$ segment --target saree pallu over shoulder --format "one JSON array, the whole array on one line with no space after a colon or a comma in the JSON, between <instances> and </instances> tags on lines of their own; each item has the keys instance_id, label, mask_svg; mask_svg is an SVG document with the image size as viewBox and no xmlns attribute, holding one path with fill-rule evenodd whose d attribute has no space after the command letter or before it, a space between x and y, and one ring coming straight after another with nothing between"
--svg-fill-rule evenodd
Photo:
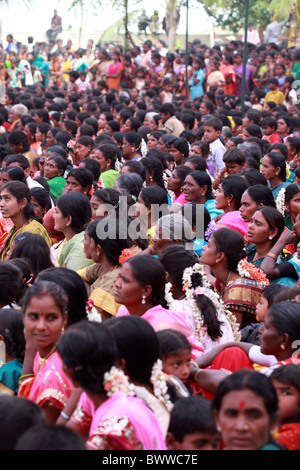
<instances>
[{"instance_id":1,"label":"saree pallu over shoulder","mask_svg":"<svg viewBox=\"0 0 300 470\"><path fill-rule=\"evenodd\" d=\"M1 249L0 254L0 260L6 260L8 251L12 249L13 242L18 235L25 232L28 232L40 235L45 239L50 249L52 243L47 231L42 224L35 220L31 220L18 230L13 226L8 235Z\"/></svg>"},{"instance_id":2,"label":"saree pallu over shoulder","mask_svg":"<svg viewBox=\"0 0 300 470\"><path fill-rule=\"evenodd\" d=\"M262 290L266 287L266 283L257 281L252 279L239 278L234 281L228 283L223 296L223 301L227 308L232 312L238 312L243 314L242 328L251 322L255 321L255 315L256 307L260 300Z\"/></svg>"},{"instance_id":3,"label":"saree pallu over shoulder","mask_svg":"<svg viewBox=\"0 0 300 470\"><path fill-rule=\"evenodd\" d=\"M28 395L28 399L32 401L41 407L47 405L49 405L60 410L64 408L71 395L73 387L71 382L63 371L63 367L61 359L58 353L53 352L39 370L38 365L39 354L37 354L34 363L34 373L35 377Z\"/></svg>"},{"instance_id":4,"label":"saree pallu over shoulder","mask_svg":"<svg viewBox=\"0 0 300 470\"><path fill-rule=\"evenodd\" d=\"M92 286L90 292L89 299L93 301L95 306L97 310L101 313L101 311L106 312L111 315L115 316L119 310L120 306L114 299L115 287L121 268L119 266L111 271L102 274L100 278L95 281Z\"/></svg>"}]
</instances>

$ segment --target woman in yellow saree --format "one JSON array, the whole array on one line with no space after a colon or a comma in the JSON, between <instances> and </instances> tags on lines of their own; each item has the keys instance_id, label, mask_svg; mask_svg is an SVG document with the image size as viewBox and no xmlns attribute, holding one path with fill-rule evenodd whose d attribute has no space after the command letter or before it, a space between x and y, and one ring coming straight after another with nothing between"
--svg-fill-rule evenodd
<instances>
[{"instance_id":1,"label":"woman in yellow saree","mask_svg":"<svg viewBox=\"0 0 300 470\"><path fill-rule=\"evenodd\" d=\"M52 243L50 238L46 230L41 223L37 221L31 201L31 191L25 183L18 181L11 181L2 187L0 193L0 210L3 218L12 219L13 225L0 250L0 260L5 260L9 258L9 253L11 252L16 236L23 232L30 232L43 236L50 248Z\"/></svg>"}]
</instances>

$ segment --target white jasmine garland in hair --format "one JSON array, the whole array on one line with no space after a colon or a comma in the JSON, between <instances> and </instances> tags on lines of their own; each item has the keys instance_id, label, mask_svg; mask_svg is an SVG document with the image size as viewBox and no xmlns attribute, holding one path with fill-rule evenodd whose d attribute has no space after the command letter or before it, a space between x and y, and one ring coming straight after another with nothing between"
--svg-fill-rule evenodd
<instances>
[{"instance_id":1,"label":"white jasmine garland in hair","mask_svg":"<svg viewBox=\"0 0 300 470\"><path fill-rule=\"evenodd\" d=\"M285 188L282 188L279 192L277 197L276 200L276 207L279 212L284 216L285 214Z\"/></svg>"},{"instance_id":2,"label":"white jasmine garland in hair","mask_svg":"<svg viewBox=\"0 0 300 470\"><path fill-rule=\"evenodd\" d=\"M106 392L108 397L112 397L116 392L121 392L128 396L135 396L135 389L133 384L129 382L128 378L123 371L114 366L109 371L104 374L104 388Z\"/></svg>"},{"instance_id":3,"label":"white jasmine garland in hair","mask_svg":"<svg viewBox=\"0 0 300 470\"><path fill-rule=\"evenodd\" d=\"M152 382L154 395L165 405L169 412L171 412L173 407L173 403L172 403L168 394L168 390L167 383L168 377L162 370L162 362L159 358L153 366L152 371L150 382Z\"/></svg>"},{"instance_id":4,"label":"white jasmine garland in hair","mask_svg":"<svg viewBox=\"0 0 300 470\"><path fill-rule=\"evenodd\" d=\"M210 287L211 285L207 278L202 265L197 263L193 266L185 269L183 276L183 289L189 302L192 307L195 325L195 336L200 342L206 330L205 329L204 322L202 316L196 303L196 296L201 295L206 295L213 303L217 311L225 313L231 325L235 340L239 342L241 336L235 315L226 309L223 301L218 293ZM192 283L191 278L193 273L199 273L202 277L202 286L197 286L194 290L192 287ZM168 293L169 297L172 294Z\"/></svg>"},{"instance_id":5,"label":"white jasmine garland in hair","mask_svg":"<svg viewBox=\"0 0 300 470\"><path fill-rule=\"evenodd\" d=\"M146 143L144 139L142 139L141 146L141 153L143 157L146 157L148 150L147 144Z\"/></svg>"},{"instance_id":6,"label":"white jasmine garland in hair","mask_svg":"<svg viewBox=\"0 0 300 470\"><path fill-rule=\"evenodd\" d=\"M87 317L89 321L93 321L101 323L102 321L101 315L98 312L94 305L94 303L90 298L86 303L86 309Z\"/></svg>"}]
</instances>

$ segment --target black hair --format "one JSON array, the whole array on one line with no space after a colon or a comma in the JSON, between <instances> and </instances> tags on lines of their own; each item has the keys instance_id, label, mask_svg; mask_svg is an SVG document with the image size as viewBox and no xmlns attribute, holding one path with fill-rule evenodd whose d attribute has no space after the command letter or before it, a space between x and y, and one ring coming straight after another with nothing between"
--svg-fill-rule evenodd
<instances>
[{"instance_id":1,"label":"black hair","mask_svg":"<svg viewBox=\"0 0 300 470\"><path fill-rule=\"evenodd\" d=\"M84 231L91 218L91 208L89 198L85 195L78 192L71 192L62 195L58 199L56 204L59 209L62 213L64 217L71 216L71 221L70 226L76 234Z\"/></svg>"},{"instance_id":2,"label":"black hair","mask_svg":"<svg viewBox=\"0 0 300 470\"><path fill-rule=\"evenodd\" d=\"M114 266L120 266L119 258L123 250L129 248L132 243L131 239L129 236L127 228L122 222L114 217L106 217L101 220L97 219L89 223L87 230L89 237L94 240L96 246L100 245L105 255ZM113 230L113 236L110 236L110 230Z\"/></svg>"},{"instance_id":3,"label":"black hair","mask_svg":"<svg viewBox=\"0 0 300 470\"><path fill-rule=\"evenodd\" d=\"M274 379L281 383L292 385L299 391L300 391L300 369L298 364L285 364L287 365L282 365L278 367L273 370L269 377L271 381Z\"/></svg>"},{"instance_id":4,"label":"black hair","mask_svg":"<svg viewBox=\"0 0 300 470\"><path fill-rule=\"evenodd\" d=\"M2 395L0 398L0 411L3 416L1 420L0 445L0 450L15 450L18 440L31 428L36 425L44 424L45 420L44 414L41 407L27 399L16 396ZM15 426L17 422L19 426Z\"/></svg>"},{"instance_id":5,"label":"black hair","mask_svg":"<svg viewBox=\"0 0 300 470\"><path fill-rule=\"evenodd\" d=\"M174 404L170 417L168 432L170 434L179 442L183 442L185 436L198 432L206 432L210 434L216 434L217 430L214 418L212 413L210 400L200 396L195 395L177 400Z\"/></svg>"},{"instance_id":6,"label":"black hair","mask_svg":"<svg viewBox=\"0 0 300 470\"><path fill-rule=\"evenodd\" d=\"M143 287L149 284L152 288L151 301L152 306L160 305L165 308L168 308L168 305L165 299L165 287L166 281L165 274L165 270L163 266L159 260L151 255L146 255L135 256L127 260L126 263L129 263L133 271L133 275L136 279L139 284ZM147 266L147 270L145 270L145 266Z\"/></svg>"},{"instance_id":7,"label":"black hair","mask_svg":"<svg viewBox=\"0 0 300 470\"><path fill-rule=\"evenodd\" d=\"M113 144L99 144L98 146L93 149L98 149L102 154L106 161L110 160L111 162L111 168L115 170L116 161L118 160L118 148Z\"/></svg>"},{"instance_id":8,"label":"black hair","mask_svg":"<svg viewBox=\"0 0 300 470\"><path fill-rule=\"evenodd\" d=\"M242 195L246 190L248 187L247 181L245 179L238 175L229 175L223 179L221 183L222 188L225 196L227 197L231 195L234 199L234 210L238 210L240 208Z\"/></svg>"},{"instance_id":9,"label":"black hair","mask_svg":"<svg viewBox=\"0 0 300 470\"><path fill-rule=\"evenodd\" d=\"M93 175L88 169L80 167L76 168L74 168L69 172L67 176L67 181L69 177L73 177L79 182L82 187L83 188L87 188L87 192L89 192L92 187L93 183Z\"/></svg>"},{"instance_id":10,"label":"black hair","mask_svg":"<svg viewBox=\"0 0 300 470\"><path fill-rule=\"evenodd\" d=\"M93 158L87 157L88 158L84 158L80 163L80 165L83 165L83 167L91 172L93 176L94 182L97 183L100 177L101 173L101 168L99 162Z\"/></svg>"},{"instance_id":11,"label":"black hair","mask_svg":"<svg viewBox=\"0 0 300 470\"><path fill-rule=\"evenodd\" d=\"M191 351L192 349L191 345L184 334L176 330L172 329L164 329L156 333L159 342L160 350L160 356L162 360L168 357L169 355L177 353L182 350L187 350Z\"/></svg>"},{"instance_id":12,"label":"black hair","mask_svg":"<svg viewBox=\"0 0 300 470\"><path fill-rule=\"evenodd\" d=\"M39 298L47 294L51 296L54 300L61 312L62 318L65 318L66 313L67 309L68 298L64 290L57 284L53 282L47 281L36 281L27 291L24 297L24 300L22 306L22 311L24 315L29 304L33 297L37 297Z\"/></svg>"},{"instance_id":13,"label":"black hair","mask_svg":"<svg viewBox=\"0 0 300 470\"><path fill-rule=\"evenodd\" d=\"M25 353L25 347L24 326L21 311L11 308L2 308L0 311L0 335L2 335L4 339L5 344L5 348L8 354L18 361L22 363L24 359Z\"/></svg>"},{"instance_id":14,"label":"black hair","mask_svg":"<svg viewBox=\"0 0 300 470\"><path fill-rule=\"evenodd\" d=\"M205 186L207 187L207 191L205 195L207 200L213 199L212 186L211 178L210 177L207 172L195 170L187 176L191 176L195 181L199 187Z\"/></svg>"},{"instance_id":15,"label":"black hair","mask_svg":"<svg viewBox=\"0 0 300 470\"><path fill-rule=\"evenodd\" d=\"M15 237L15 242L14 247L11 254L10 259L21 258L27 259L30 263L32 270L33 277L37 277L38 273L43 270L52 266L53 266L50 255L50 250L48 245L44 237L38 234L33 233L29 232L23 232ZM36 255L38 251L38 256Z\"/></svg>"},{"instance_id":16,"label":"black hair","mask_svg":"<svg viewBox=\"0 0 300 470\"><path fill-rule=\"evenodd\" d=\"M235 163L239 165L241 165L245 164L246 160L245 154L238 148L231 148L224 153L223 158L223 162L226 163Z\"/></svg>"},{"instance_id":17,"label":"black hair","mask_svg":"<svg viewBox=\"0 0 300 470\"><path fill-rule=\"evenodd\" d=\"M42 451L44 450L49 451L53 450L58 451L86 451L85 440L76 432L65 426L55 424L44 424L31 427L25 432L18 441L14 450L36 451Z\"/></svg>"},{"instance_id":18,"label":"black hair","mask_svg":"<svg viewBox=\"0 0 300 470\"><path fill-rule=\"evenodd\" d=\"M253 168L249 169L248 169L241 171L240 175L244 177L248 183L249 186L260 184L266 186L268 186L268 182L264 176L260 171Z\"/></svg>"},{"instance_id":19,"label":"black hair","mask_svg":"<svg viewBox=\"0 0 300 470\"><path fill-rule=\"evenodd\" d=\"M118 352L116 344L111 331L102 323L87 321L82 321L70 326L61 337L57 347L58 352L62 359L64 365L72 369L74 373L74 378L84 390L98 394L106 394L104 386L104 374L110 371L111 367L116 364L118 357Z\"/></svg>"},{"instance_id":20,"label":"black hair","mask_svg":"<svg viewBox=\"0 0 300 470\"><path fill-rule=\"evenodd\" d=\"M30 149L30 144L28 138L25 133L21 131L16 130L9 133L8 138L8 143L11 144L17 145L22 144L22 151L25 152L29 151Z\"/></svg>"},{"instance_id":21,"label":"black hair","mask_svg":"<svg viewBox=\"0 0 300 470\"><path fill-rule=\"evenodd\" d=\"M185 269L193 267L198 261L198 257L194 252L187 250L181 245L171 246L167 247L159 254L159 261L161 262L169 276L170 281L178 288L182 290L183 286L183 274ZM221 325L223 324L218 319L218 314L215 306L209 297L204 294L195 295L195 301L207 330L208 335L209 335L213 341L222 336ZM192 286L193 290L197 287L203 287L202 275L199 273L193 273L191 277Z\"/></svg>"},{"instance_id":22,"label":"black hair","mask_svg":"<svg viewBox=\"0 0 300 470\"><path fill-rule=\"evenodd\" d=\"M251 370L244 369L235 372L223 380L218 387L214 395L211 405L213 411L220 412L222 405L223 398L232 391L248 389L259 395L263 399L270 418L270 422L274 423L276 420L278 408L278 401L276 391L268 377L259 372Z\"/></svg>"},{"instance_id":23,"label":"black hair","mask_svg":"<svg viewBox=\"0 0 300 470\"><path fill-rule=\"evenodd\" d=\"M164 184L163 173L164 170L160 160L156 158L150 157L145 157L140 160L140 161L143 166L144 166L146 171L146 175L148 174L152 177L154 182L161 188L165 188Z\"/></svg>"},{"instance_id":24,"label":"black hair","mask_svg":"<svg viewBox=\"0 0 300 470\"><path fill-rule=\"evenodd\" d=\"M298 302L290 300L291 301L285 301L277 302L268 309L268 315L272 318L272 323L278 332L279 335L288 335L291 340L295 341L299 339L300 329L300 305Z\"/></svg>"},{"instance_id":25,"label":"black hair","mask_svg":"<svg viewBox=\"0 0 300 470\"><path fill-rule=\"evenodd\" d=\"M255 184L257 185L250 186L244 191L247 192L251 199L255 201L258 205L261 204L265 206L270 206L276 208L276 204L274 199L273 194L270 188L264 185L259 184Z\"/></svg>"},{"instance_id":26,"label":"black hair","mask_svg":"<svg viewBox=\"0 0 300 470\"><path fill-rule=\"evenodd\" d=\"M27 203L25 207L23 212L26 219L28 220L32 219L36 220L37 218L34 212L34 209L31 202L31 194L30 190L26 184L20 181L10 181L1 188L0 193L4 190L8 190L17 200L19 204L23 199L27 199Z\"/></svg>"},{"instance_id":27,"label":"black hair","mask_svg":"<svg viewBox=\"0 0 300 470\"><path fill-rule=\"evenodd\" d=\"M46 212L51 209L52 205L51 198L49 191L47 189L40 187L35 187L31 189L31 194L32 196L36 201L45 211Z\"/></svg>"},{"instance_id":28,"label":"black hair","mask_svg":"<svg viewBox=\"0 0 300 470\"><path fill-rule=\"evenodd\" d=\"M134 316L124 316L117 318L112 318L105 321L105 324L112 334L115 340L118 350L120 358L125 360L125 367L130 381L140 384L149 384L151 377L153 367L155 363L160 357L160 350L158 338L153 328L150 323L140 317ZM146 348L143 346L147 344Z\"/></svg>"},{"instance_id":29,"label":"black hair","mask_svg":"<svg viewBox=\"0 0 300 470\"><path fill-rule=\"evenodd\" d=\"M222 228L213 232L212 236L216 245L218 252L223 252L226 257L227 261L227 266L229 270L235 272L237 268L239 262L246 257L246 252L244 248L245 244L243 236L235 230L228 228Z\"/></svg>"},{"instance_id":30,"label":"black hair","mask_svg":"<svg viewBox=\"0 0 300 470\"><path fill-rule=\"evenodd\" d=\"M259 208L255 211L258 211L262 212L263 216L268 224L270 229L277 229L278 233L274 238L273 236L272 245L274 245L280 236L283 231L285 226L284 219L284 218L280 211L273 207L269 206L264 206Z\"/></svg>"},{"instance_id":31,"label":"black hair","mask_svg":"<svg viewBox=\"0 0 300 470\"><path fill-rule=\"evenodd\" d=\"M68 313L67 326L82 320L87 319L86 303L88 299L87 292L84 282L77 272L68 268L62 267L51 267L38 273L38 281L47 281L56 283L66 292L68 299L67 309Z\"/></svg>"},{"instance_id":32,"label":"black hair","mask_svg":"<svg viewBox=\"0 0 300 470\"><path fill-rule=\"evenodd\" d=\"M27 183L25 175L23 169L17 166L8 166L0 169L0 173L7 173L11 181L20 181L27 185Z\"/></svg>"}]
</instances>

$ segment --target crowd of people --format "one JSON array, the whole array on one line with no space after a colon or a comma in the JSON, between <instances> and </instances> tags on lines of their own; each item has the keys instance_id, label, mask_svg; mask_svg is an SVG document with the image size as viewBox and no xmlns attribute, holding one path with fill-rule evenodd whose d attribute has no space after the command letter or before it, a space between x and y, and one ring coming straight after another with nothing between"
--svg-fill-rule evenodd
<instances>
[{"instance_id":1,"label":"crowd of people","mask_svg":"<svg viewBox=\"0 0 300 470\"><path fill-rule=\"evenodd\" d=\"M128 52L117 44L88 44L87 48L75 50L59 38L45 43L20 44L9 34L7 48L3 47L0 62L0 78L6 89L0 109L0 410L0 448L7 450L259 450L300 450L300 362L297 346L300 333L300 111L296 85L300 72L300 50L273 43L248 44L248 58L243 70L243 43L239 40L211 48L195 39L188 52L172 51L160 40L146 40L140 48L133 44Z\"/></svg>"}]
</instances>

